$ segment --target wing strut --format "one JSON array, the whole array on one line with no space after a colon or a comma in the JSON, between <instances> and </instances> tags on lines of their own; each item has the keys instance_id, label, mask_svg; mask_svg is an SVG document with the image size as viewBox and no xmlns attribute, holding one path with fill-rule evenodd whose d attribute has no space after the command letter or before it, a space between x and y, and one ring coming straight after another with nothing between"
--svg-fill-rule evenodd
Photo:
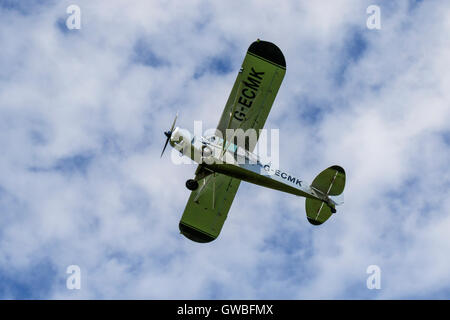
<instances>
[{"instance_id":1,"label":"wing strut","mask_svg":"<svg viewBox=\"0 0 450 320\"><path fill-rule=\"evenodd\" d=\"M239 125L234 131L233 136L228 140L227 138L228 144L226 148L225 149L225 145L226 139L225 140L226 134L225 135L223 145L222 154L221 156L222 158L229 146L232 142L236 134L238 129L240 129L245 122L250 120L251 119L246 117ZM230 113L230 117L229 121L227 125L227 128L228 130L231 123L233 113L234 115L235 106L234 104L232 113ZM262 91L258 91L256 95L255 99L258 98ZM256 120L261 112L261 110L255 117L255 122Z\"/></svg>"},{"instance_id":2,"label":"wing strut","mask_svg":"<svg viewBox=\"0 0 450 320\"><path fill-rule=\"evenodd\" d=\"M200 188L197 192L197 193L194 199L194 202L198 203L198 200L201 194L207 183L208 183L211 176L207 176L203 181L203 183Z\"/></svg>"},{"instance_id":3,"label":"wing strut","mask_svg":"<svg viewBox=\"0 0 450 320\"><path fill-rule=\"evenodd\" d=\"M233 103L233 107L230 112L229 117L229 119L226 128L227 129L229 129L231 124L232 120L237 104L237 98L239 94L238 94L242 85L242 80L239 84L238 88L236 91L235 98ZM223 138L223 143L222 150L225 151L226 138L226 129L224 133L223 131L221 135L225 135Z\"/></svg>"},{"instance_id":4,"label":"wing strut","mask_svg":"<svg viewBox=\"0 0 450 320\"><path fill-rule=\"evenodd\" d=\"M215 177L216 173L215 172L211 175L213 175L213 189L212 198L213 196L212 201L212 208L215 209L215 184L216 180Z\"/></svg>"},{"instance_id":5,"label":"wing strut","mask_svg":"<svg viewBox=\"0 0 450 320\"><path fill-rule=\"evenodd\" d=\"M210 182L212 176L213 187L212 190L212 207L214 210L215 206L215 196L216 178L216 173L214 172L212 172L212 174L206 177L203 181L203 183L197 193L194 199L194 202L198 203L198 200L204 189L209 182Z\"/></svg>"}]
</instances>

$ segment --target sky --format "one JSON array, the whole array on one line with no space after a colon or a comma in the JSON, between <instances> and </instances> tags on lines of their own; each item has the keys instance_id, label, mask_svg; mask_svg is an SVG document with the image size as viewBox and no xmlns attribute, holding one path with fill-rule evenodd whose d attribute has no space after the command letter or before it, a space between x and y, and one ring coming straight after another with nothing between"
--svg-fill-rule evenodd
<instances>
[{"instance_id":1,"label":"sky","mask_svg":"<svg viewBox=\"0 0 450 320\"><path fill-rule=\"evenodd\" d=\"M272 1L81 1L0 1L0 299L450 299L450 89L450 41L450 2L442 0L431 1L284 1L274 5ZM178 223L190 194L184 183L194 175L195 165L173 165L168 152L160 159L166 131L179 110L178 125L193 131L194 120L203 120L203 129L216 127L248 46L258 38L275 43L285 53L287 72L265 127L280 130L280 166L308 181L330 165L341 165L346 171L345 203L323 226L313 226L306 220L304 199L245 183L239 189L219 239L207 244L193 243L179 234ZM81 28L68 30L66 9L74 3L81 11ZM367 29L368 5L380 6L381 29ZM80 266L81 289L67 289L68 266ZM368 266L379 266L381 289L367 288Z\"/></svg>"}]
</instances>

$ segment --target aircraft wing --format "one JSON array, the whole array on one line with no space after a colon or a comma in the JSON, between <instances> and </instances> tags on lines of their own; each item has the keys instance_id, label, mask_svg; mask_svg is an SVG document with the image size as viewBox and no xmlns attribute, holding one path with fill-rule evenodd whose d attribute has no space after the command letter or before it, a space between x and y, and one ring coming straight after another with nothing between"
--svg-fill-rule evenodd
<instances>
[{"instance_id":1,"label":"aircraft wing","mask_svg":"<svg viewBox=\"0 0 450 320\"><path fill-rule=\"evenodd\" d=\"M221 117L217 128L225 139L233 139L233 143L239 145L252 153L257 141L251 141L246 143L226 136L226 129L243 129L244 132L248 129L252 128L256 130L257 138L259 138L259 129L262 129L264 125L283 79L286 71L286 64L283 54L279 48L272 43L260 40L257 40L251 44L248 50Z\"/></svg>"},{"instance_id":2,"label":"aircraft wing","mask_svg":"<svg viewBox=\"0 0 450 320\"><path fill-rule=\"evenodd\" d=\"M222 174L215 173L211 173L198 180L199 186L197 190L192 191L179 224L179 228L181 233L191 240L198 242L208 242L212 241L218 237L226 218L240 183L239 179L232 178Z\"/></svg>"},{"instance_id":3,"label":"aircraft wing","mask_svg":"<svg viewBox=\"0 0 450 320\"><path fill-rule=\"evenodd\" d=\"M251 128L256 130L257 137L259 137L259 129L262 129L283 79L286 71L286 65L284 57L280 49L270 42L258 40L250 45L221 117L217 128L225 139L227 134L226 129L241 129L245 131ZM181 233L191 240L198 242L209 242L215 240L219 235L241 181L222 174L210 172L202 166L198 166L195 179L199 182L198 190L192 191L179 225ZM251 152L256 145L256 141L245 142L233 136L227 138L234 139L233 143L242 147Z\"/></svg>"}]
</instances>

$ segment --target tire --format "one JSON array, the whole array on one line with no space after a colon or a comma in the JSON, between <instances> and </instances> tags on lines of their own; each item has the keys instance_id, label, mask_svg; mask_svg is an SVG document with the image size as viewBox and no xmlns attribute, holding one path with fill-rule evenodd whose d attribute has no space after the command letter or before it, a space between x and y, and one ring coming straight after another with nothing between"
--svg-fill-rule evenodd
<instances>
[{"instance_id":1,"label":"tire","mask_svg":"<svg viewBox=\"0 0 450 320\"><path fill-rule=\"evenodd\" d=\"M196 180L190 179L186 181L186 185L187 189L188 189L192 191L196 190L198 187L198 182Z\"/></svg>"}]
</instances>

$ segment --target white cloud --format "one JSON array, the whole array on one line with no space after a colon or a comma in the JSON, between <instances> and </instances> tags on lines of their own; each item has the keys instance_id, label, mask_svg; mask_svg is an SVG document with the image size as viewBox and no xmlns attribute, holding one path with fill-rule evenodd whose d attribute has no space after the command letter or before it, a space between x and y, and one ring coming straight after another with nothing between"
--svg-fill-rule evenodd
<instances>
[{"instance_id":1,"label":"white cloud","mask_svg":"<svg viewBox=\"0 0 450 320\"><path fill-rule=\"evenodd\" d=\"M270 1L226 2L110 2L77 1L82 13L82 29L63 32L66 3L50 3L30 9L27 14L2 7L0 14L0 141L3 153L0 160L0 272L10 281L3 297L110 298L448 298L449 239L449 146L441 134L450 130L448 61L450 48L443 34L449 33L449 6L442 2L423 2L413 7L408 0L391 5L381 4L382 30L367 30L365 9L371 2L347 1L327 4L288 2L274 6ZM194 167L172 165L167 156L159 160L164 135L176 111L180 110L179 124L193 130L193 120L204 120L204 128L216 126L248 44L258 38L274 42L285 52L288 71L265 127L280 128L282 166L310 181L328 165L339 164L347 170L346 204L325 224L317 229L306 222L303 199L242 183L219 240L206 245L195 244L178 234L178 223L189 194L183 183L194 174ZM82 269L82 290L70 291L65 288L66 266L77 263ZM382 269L381 291L366 289L366 268L375 263ZM31 274L37 265L43 265L42 288L17 273ZM220 72L207 65L217 57L233 71ZM352 59L355 40L361 42L359 59ZM17 283L30 289L22 292Z\"/></svg>"}]
</instances>

